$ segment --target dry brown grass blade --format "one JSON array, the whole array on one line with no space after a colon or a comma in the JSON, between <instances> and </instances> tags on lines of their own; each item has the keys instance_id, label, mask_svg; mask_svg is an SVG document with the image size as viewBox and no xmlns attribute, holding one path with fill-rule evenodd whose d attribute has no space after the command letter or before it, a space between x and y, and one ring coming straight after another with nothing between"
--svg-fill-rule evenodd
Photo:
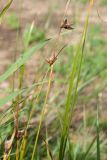
<instances>
[{"instance_id":1,"label":"dry brown grass blade","mask_svg":"<svg viewBox=\"0 0 107 160\"><path fill-rule=\"evenodd\" d=\"M4 145L5 151L4 155L3 160L7 160L10 154L12 146L16 133L16 129L14 129L13 133L10 139L5 141L5 147Z\"/></svg>"}]
</instances>

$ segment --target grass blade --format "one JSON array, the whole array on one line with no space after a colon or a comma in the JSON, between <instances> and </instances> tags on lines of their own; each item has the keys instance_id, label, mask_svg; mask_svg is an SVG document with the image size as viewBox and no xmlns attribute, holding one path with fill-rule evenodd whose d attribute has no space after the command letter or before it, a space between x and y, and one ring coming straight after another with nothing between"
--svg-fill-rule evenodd
<instances>
[{"instance_id":1,"label":"grass blade","mask_svg":"<svg viewBox=\"0 0 107 160\"><path fill-rule=\"evenodd\" d=\"M90 152L90 151L96 140L96 136L92 141L87 150L83 159L86 160L87 157L89 152Z\"/></svg>"},{"instance_id":2,"label":"grass blade","mask_svg":"<svg viewBox=\"0 0 107 160\"><path fill-rule=\"evenodd\" d=\"M77 93L77 89L80 76L81 67L82 63L83 55L84 48L86 36L87 35L88 25L90 14L91 8L93 5L93 0L90 0L90 4L87 17L86 16L86 20L84 28L83 34L78 47L77 50L74 61L73 66L73 68L71 74L69 86L68 93L67 97L66 106L64 117L63 129L61 137L60 147L59 156L59 160L63 160L64 158L64 156L66 145L67 140L69 132L69 128L73 113L76 97ZM71 98L72 92L74 85L75 87L75 89L74 94L72 100L72 104L71 103ZM77 79L76 84L75 86L74 80L76 76L77 73ZM71 104L72 106L71 110L70 108ZM79 69L76 68L78 67Z\"/></svg>"},{"instance_id":3,"label":"grass blade","mask_svg":"<svg viewBox=\"0 0 107 160\"><path fill-rule=\"evenodd\" d=\"M21 151L20 156L20 160L23 160L24 158L25 147L27 142L26 135L27 135L27 131L29 124L30 121L33 113L34 111L34 106L33 106L29 114L29 116L26 127L25 128L25 134L22 140L21 146L20 149ZM38 99L42 90L44 82L43 84L43 82L47 76L48 72L50 68L49 68L45 74L42 80L41 85L38 89L38 90L37 94L36 99L34 98L35 96L32 97L32 103L34 103L34 99L35 101L35 105L38 101ZM23 147L23 151L22 149Z\"/></svg>"},{"instance_id":4,"label":"grass blade","mask_svg":"<svg viewBox=\"0 0 107 160\"><path fill-rule=\"evenodd\" d=\"M97 140L97 160L98 160L102 159L100 157L100 145L99 132L99 104L97 104L97 119L96 126Z\"/></svg>"},{"instance_id":5,"label":"grass blade","mask_svg":"<svg viewBox=\"0 0 107 160\"><path fill-rule=\"evenodd\" d=\"M29 30L28 31L27 38L25 42L24 40L24 52L27 52L29 45L29 43L31 36L34 26L34 22L32 22L32 23ZM19 82L19 89L21 89L23 85L24 78L25 68L25 64L21 66L20 69Z\"/></svg>"},{"instance_id":6,"label":"grass blade","mask_svg":"<svg viewBox=\"0 0 107 160\"><path fill-rule=\"evenodd\" d=\"M9 8L13 1L14 0L8 0L8 2L6 6L4 7L0 13L0 23L1 23L4 16L6 12Z\"/></svg>"},{"instance_id":7,"label":"grass blade","mask_svg":"<svg viewBox=\"0 0 107 160\"><path fill-rule=\"evenodd\" d=\"M44 102L41 114L40 122L38 127L35 141L33 150L31 160L34 160L35 153L37 146L39 135L42 123L45 113L45 110L48 97L51 85L52 80L53 66L51 66L50 71L49 79L48 82L48 86L45 99Z\"/></svg>"},{"instance_id":8,"label":"grass blade","mask_svg":"<svg viewBox=\"0 0 107 160\"><path fill-rule=\"evenodd\" d=\"M45 81L46 82L37 83L34 84L27 88L21 89L22 90L15 91L11 93L5 97L1 99L0 100L0 107L4 105L10 101L11 101L19 95L20 95L25 92L26 92L26 93L31 91L35 86L41 85L41 83L43 84L47 82Z\"/></svg>"},{"instance_id":9,"label":"grass blade","mask_svg":"<svg viewBox=\"0 0 107 160\"><path fill-rule=\"evenodd\" d=\"M10 76L24 64L25 64L27 60L28 60L33 56L31 55L36 54L34 53L40 49L45 46L48 40L46 41L44 41L29 49L28 50L28 51L24 53L24 55L19 58L16 62L9 67L5 73L0 76L0 83L1 83L5 80Z\"/></svg>"}]
</instances>

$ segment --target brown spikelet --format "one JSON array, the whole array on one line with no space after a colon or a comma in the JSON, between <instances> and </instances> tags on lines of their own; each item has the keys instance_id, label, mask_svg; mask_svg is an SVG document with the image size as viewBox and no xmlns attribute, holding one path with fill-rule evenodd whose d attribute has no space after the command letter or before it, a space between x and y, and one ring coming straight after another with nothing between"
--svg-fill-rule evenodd
<instances>
[{"instance_id":1,"label":"brown spikelet","mask_svg":"<svg viewBox=\"0 0 107 160\"><path fill-rule=\"evenodd\" d=\"M58 56L61 52L67 45L64 45L57 54L53 53L53 55L49 58L46 59L46 61L50 66L54 64L57 59Z\"/></svg>"},{"instance_id":2,"label":"brown spikelet","mask_svg":"<svg viewBox=\"0 0 107 160\"><path fill-rule=\"evenodd\" d=\"M15 137L17 138L15 139L19 139L18 140L22 138L24 136L25 132L25 130L18 130L16 133Z\"/></svg>"},{"instance_id":3,"label":"brown spikelet","mask_svg":"<svg viewBox=\"0 0 107 160\"><path fill-rule=\"evenodd\" d=\"M72 27L73 24L68 23L68 20L66 18L61 25L60 28L63 29L71 30L75 28Z\"/></svg>"}]
</instances>

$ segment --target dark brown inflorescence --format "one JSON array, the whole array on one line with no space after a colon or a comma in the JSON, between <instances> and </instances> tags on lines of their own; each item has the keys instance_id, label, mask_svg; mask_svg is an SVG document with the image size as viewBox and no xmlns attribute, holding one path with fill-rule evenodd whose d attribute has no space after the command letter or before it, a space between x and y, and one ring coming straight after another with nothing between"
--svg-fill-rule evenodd
<instances>
[{"instance_id":1,"label":"dark brown inflorescence","mask_svg":"<svg viewBox=\"0 0 107 160\"><path fill-rule=\"evenodd\" d=\"M66 29L70 30L74 29L72 26L73 24L68 23L68 20L66 18L61 25L60 28L63 29L63 28Z\"/></svg>"}]
</instances>

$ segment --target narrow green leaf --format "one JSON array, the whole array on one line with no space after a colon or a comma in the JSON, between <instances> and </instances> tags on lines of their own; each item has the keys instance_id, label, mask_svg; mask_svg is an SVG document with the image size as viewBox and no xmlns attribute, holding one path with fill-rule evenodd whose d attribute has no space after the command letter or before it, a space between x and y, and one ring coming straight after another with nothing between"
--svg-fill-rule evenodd
<instances>
[{"instance_id":1,"label":"narrow green leaf","mask_svg":"<svg viewBox=\"0 0 107 160\"><path fill-rule=\"evenodd\" d=\"M97 160L98 160L102 159L100 157L100 145L99 132L99 105L97 105L97 119L96 126L97 140Z\"/></svg>"},{"instance_id":2,"label":"narrow green leaf","mask_svg":"<svg viewBox=\"0 0 107 160\"><path fill-rule=\"evenodd\" d=\"M8 102L13 99L19 94L21 94L22 91L17 91L12 93L0 100L0 107L4 105Z\"/></svg>"},{"instance_id":3,"label":"narrow green leaf","mask_svg":"<svg viewBox=\"0 0 107 160\"><path fill-rule=\"evenodd\" d=\"M27 92L31 91L35 86L40 85L41 85L41 82L40 83L36 83L27 88L21 89L22 90L15 91L11 93L5 97L1 99L0 100L0 107L4 105L15 98L19 95L25 92L26 92L27 95ZM45 82L47 81L43 82L42 83L47 83Z\"/></svg>"},{"instance_id":4,"label":"narrow green leaf","mask_svg":"<svg viewBox=\"0 0 107 160\"><path fill-rule=\"evenodd\" d=\"M69 85L67 97L64 116L63 130L61 134L60 150L59 153L59 160L63 160L64 158L65 151L66 147L67 137L69 133L69 129L73 114L77 93L77 91L80 75L82 62L83 56L84 47L87 33L89 21L90 14L91 8L93 4L93 0L90 0L90 3L88 11L88 15L87 15L84 27L83 33L78 46L74 60L73 67L71 73ZM74 93L72 97L72 103L71 100L71 96L73 92L73 88L75 88ZM76 83L75 82L75 77L77 78Z\"/></svg>"},{"instance_id":5,"label":"narrow green leaf","mask_svg":"<svg viewBox=\"0 0 107 160\"><path fill-rule=\"evenodd\" d=\"M92 141L87 150L83 158L85 160L86 160L89 153L94 144L96 140L96 136Z\"/></svg>"},{"instance_id":6,"label":"narrow green leaf","mask_svg":"<svg viewBox=\"0 0 107 160\"><path fill-rule=\"evenodd\" d=\"M43 41L45 42L42 42L33 47L29 49L28 50L25 54L24 52L24 55L23 55L13 64L9 67L5 73L0 76L0 83L1 83L5 80L10 76L24 64L25 64L27 60L28 60L33 56L31 55L35 54L35 52L44 46L47 42L48 41Z\"/></svg>"},{"instance_id":7,"label":"narrow green leaf","mask_svg":"<svg viewBox=\"0 0 107 160\"><path fill-rule=\"evenodd\" d=\"M13 1L14 0L8 0L8 2L5 7L4 7L0 13L0 23L1 23L4 16L6 12L9 8Z\"/></svg>"}]
</instances>

